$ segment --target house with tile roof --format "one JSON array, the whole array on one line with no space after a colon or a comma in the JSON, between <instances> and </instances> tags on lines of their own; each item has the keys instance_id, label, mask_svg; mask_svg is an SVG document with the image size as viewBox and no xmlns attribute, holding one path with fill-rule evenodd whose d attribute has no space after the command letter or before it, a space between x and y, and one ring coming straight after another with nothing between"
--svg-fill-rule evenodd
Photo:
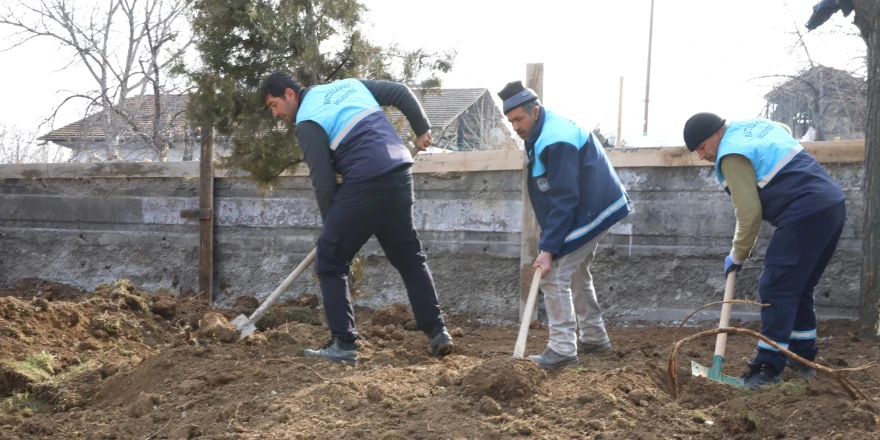
<instances>
[{"instance_id":1,"label":"house with tile roof","mask_svg":"<svg viewBox=\"0 0 880 440\"><path fill-rule=\"evenodd\" d=\"M156 112L156 102L154 94L129 98L124 102L121 109L109 113L109 123L122 128L117 135L118 139L119 159L138 161L146 159L156 161L159 157L152 145L155 126L158 135L167 146L166 155L168 161L183 161L185 145L193 146L198 157L197 131L195 127L189 127L185 112L188 99L187 95L177 94L166 94L159 97L160 113L158 124L154 124ZM117 159L108 155L108 141L105 131L105 112L101 111L40 136L38 140L51 142L71 150L71 156L78 161Z\"/></svg>"},{"instance_id":2,"label":"house with tile roof","mask_svg":"<svg viewBox=\"0 0 880 440\"><path fill-rule=\"evenodd\" d=\"M430 121L433 138L433 151L477 151L519 148L500 111L487 88L449 89L422 89L415 86L414 91L421 103ZM109 115L124 128L120 134L119 159L133 161L158 160L156 152L144 135L152 133L155 116L155 98L151 95L125 100L123 111ZM106 139L103 122L104 112L99 112L83 119L45 134L39 140L51 142L70 149L78 161L117 159L108 156ZM159 129L167 143L166 157L168 161L182 161L187 144L194 150L194 159L198 159L199 149L199 135L197 127L189 126L185 111L188 100L188 95L160 95L161 114ZM405 140L412 137L410 128L403 115L394 108L388 108L385 112ZM223 139L215 139L215 152L223 155L226 145Z\"/></svg>"},{"instance_id":3,"label":"house with tile roof","mask_svg":"<svg viewBox=\"0 0 880 440\"><path fill-rule=\"evenodd\" d=\"M454 152L467 151L480 151L519 148L501 111L495 103L489 90L484 88L440 89L423 89L416 87L412 89L420 101L430 121L434 147ZM404 116L397 109L391 108L385 111L389 118L404 138L412 137L411 129Z\"/></svg>"}]
</instances>

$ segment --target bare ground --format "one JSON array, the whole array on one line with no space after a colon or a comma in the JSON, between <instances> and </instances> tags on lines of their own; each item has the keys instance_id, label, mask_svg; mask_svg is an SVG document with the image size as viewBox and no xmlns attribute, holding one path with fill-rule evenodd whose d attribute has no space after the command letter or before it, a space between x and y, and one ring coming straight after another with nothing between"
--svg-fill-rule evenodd
<instances>
[{"instance_id":1,"label":"bare ground","mask_svg":"<svg viewBox=\"0 0 880 440\"><path fill-rule=\"evenodd\" d=\"M233 344L206 338L198 329L206 308L195 299L174 297L170 292L142 292L126 281L99 286L92 293L37 280L26 280L0 290L0 439L469 439L536 438L559 439L877 439L880 370L874 368L848 376L872 400L856 403L827 376L799 380L784 372L786 383L751 393L689 375L690 359L710 366L715 339L704 339L684 348L679 355L680 399L672 400L666 362L677 328L652 324L608 324L614 347L613 352L581 356L581 366L545 373L529 362L510 358L518 328L483 325L471 317L451 316L448 321L456 336L456 353L441 360L428 357L425 336L414 329L406 307L357 311L362 335L358 367L346 367L303 358L301 348L321 346L329 336L313 298L277 305L256 334ZM878 360L877 342L857 339L855 322L823 320L820 324L820 363L832 367L854 367ZM725 373L737 376L756 346L754 340L733 335L728 342ZM545 329L531 330L527 352L542 351L548 334ZM256 302L243 298L233 310L222 311L228 318L254 310ZM683 328L679 338L707 328Z\"/></svg>"}]
</instances>

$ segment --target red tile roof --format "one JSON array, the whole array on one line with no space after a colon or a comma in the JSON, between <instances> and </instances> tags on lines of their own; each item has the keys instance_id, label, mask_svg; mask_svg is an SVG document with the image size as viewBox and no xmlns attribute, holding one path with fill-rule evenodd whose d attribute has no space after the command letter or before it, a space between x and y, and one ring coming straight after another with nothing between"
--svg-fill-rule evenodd
<instances>
[{"instance_id":1,"label":"red tile roof","mask_svg":"<svg viewBox=\"0 0 880 440\"><path fill-rule=\"evenodd\" d=\"M105 135L101 121L105 113L102 111L70 124L52 131L40 137L40 140L63 142L80 141L86 140L96 142L104 141ZM126 128L123 133L123 137L140 139L134 128L142 132L151 133L153 129L153 122L155 111L155 95L147 95L146 96L129 98L124 101L122 113L133 119L134 124L124 124ZM170 95L160 95L161 112L164 118L163 125L170 124L172 132L175 136L182 136L186 123L185 111L188 100L188 95ZM118 121L124 117L113 112L111 117Z\"/></svg>"}]
</instances>

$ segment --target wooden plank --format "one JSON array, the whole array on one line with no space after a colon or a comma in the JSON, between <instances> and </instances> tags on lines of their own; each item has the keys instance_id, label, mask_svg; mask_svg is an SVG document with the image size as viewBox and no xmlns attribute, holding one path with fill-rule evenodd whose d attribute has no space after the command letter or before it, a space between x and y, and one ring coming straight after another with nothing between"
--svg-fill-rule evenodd
<instances>
[{"instance_id":1,"label":"wooden plank","mask_svg":"<svg viewBox=\"0 0 880 440\"><path fill-rule=\"evenodd\" d=\"M648 148L629 148L613 149L606 152L615 168L640 167L678 167L701 166L712 166L712 164L698 159L697 153L691 153L684 147L652 147ZM857 140L853 141L808 142L801 143L805 149L821 163L859 163L864 161L864 141Z\"/></svg>"},{"instance_id":2,"label":"wooden plank","mask_svg":"<svg viewBox=\"0 0 880 440\"><path fill-rule=\"evenodd\" d=\"M865 144L864 140L853 140L851 141L809 142L803 142L802 144L807 151L821 163L860 163L865 161Z\"/></svg>"},{"instance_id":3,"label":"wooden plank","mask_svg":"<svg viewBox=\"0 0 880 440\"><path fill-rule=\"evenodd\" d=\"M419 154L414 157L413 173L419 173L460 172L487 171L522 169L523 163L522 150L495 150L489 151L443 154Z\"/></svg>"},{"instance_id":4,"label":"wooden plank","mask_svg":"<svg viewBox=\"0 0 880 440\"><path fill-rule=\"evenodd\" d=\"M616 168L637 167L676 167L699 166L711 166L709 162L700 161L696 153L692 153L684 147L652 147L648 148L625 148L606 150L606 153L611 161L612 165Z\"/></svg>"},{"instance_id":5,"label":"wooden plank","mask_svg":"<svg viewBox=\"0 0 880 440\"><path fill-rule=\"evenodd\" d=\"M206 217L199 216L199 296L201 300L206 301L212 308L213 304L213 214ZM214 186L214 158L213 127L209 125L203 128L201 135L201 143L199 184L200 188L199 201L199 210L213 210Z\"/></svg>"},{"instance_id":6,"label":"wooden plank","mask_svg":"<svg viewBox=\"0 0 880 440\"><path fill-rule=\"evenodd\" d=\"M523 320L534 272L531 267L537 257L540 234L540 230L528 192L528 169L527 162L524 158L524 152L520 152L521 159L518 166L522 171L522 184L521 237L520 272L520 297L519 318ZM536 63L526 65L527 87L534 90L543 105L543 63ZM537 319L537 308L533 308L531 320Z\"/></svg>"},{"instance_id":7,"label":"wooden plank","mask_svg":"<svg viewBox=\"0 0 880 440\"><path fill-rule=\"evenodd\" d=\"M200 162L109 162L104 163L0 164L0 179L40 179L127 178L198 178ZM420 154L415 157L413 173L425 173L522 170L523 159L521 150L494 150L492 151L462 152L447 154ZM683 146L672 147L623 148L607 150L607 154L615 167L665 167L688 166L712 166L699 160L695 153L691 153ZM865 149L863 140L845 141L805 142L801 144L821 163L860 163L864 161ZM307 177L309 173L308 167L303 163L281 176ZM238 170L224 170L220 177L248 177L248 173Z\"/></svg>"}]
</instances>

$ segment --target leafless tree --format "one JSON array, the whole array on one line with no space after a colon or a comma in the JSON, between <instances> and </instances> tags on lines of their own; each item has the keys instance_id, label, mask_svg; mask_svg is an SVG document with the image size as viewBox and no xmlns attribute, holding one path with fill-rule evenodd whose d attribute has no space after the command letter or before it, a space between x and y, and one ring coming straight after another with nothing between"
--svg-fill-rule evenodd
<instances>
[{"instance_id":1,"label":"leafless tree","mask_svg":"<svg viewBox=\"0 0 880 440\"><path fill-rule=\"evenodd\" d=\"M62 160L62 154L58 149L45 144L35 144L33 133L27 133L17 127L4 125L0 124L0 164L42 163L51 162L57 162Z\"/></svg>"},{"instance_id":2,"label":"leafless tree","mask_svg":"<svg viewBox=\"0 0 880 440\"><path fill-rule=\"evenodd\" d=\"M752 79L775 79L779 80L765 96L767 102L761 116L790 125L796 138L802 136L808 127L815 129L815 140L825 140L834 134L846 139L863 138L864 134L867 114L867 85L864 74L867 59L862 55L856 57L857 67L851 70L838 69L824 65L813 58L800 26L794 21L791 36L796 40L787 50L790 55L796 57L798 53L802 53L805 66L793 74L773 74L765 75ZM830 26L822 29L823 37L833 35L837 37L846 36L854 38L859 35L849 30Z\"/></svg>"},{"instance_id":3,"label":"leafless tree","mask_svg":"<svg viewBox=\"0 0 880 440\"><path fill-rule=\"evenodd\" d=\"M71 59L66 68L82 68L87 70L94 81L95 89L73 93L62 101L47 120L45 125L52 126L59 109L66 104L75 100L85 100L87 112L94 116L90 122L98 125L102 132L108 156L119 156L119 147L129 141L149 145L161 159L169 143L170 117L162 114L161 97L169 92L172 84L159 75L168 71L179 62L190 44L185 14L189 0L102 0L103 5L84 7L71 0L0 0L0 23L15 30L12 47L23 45L34 38L50 38L70 53ZM151 94L154 98L154 118L145 126L132 111L140 109L143 99Z\"/></svg>"}]
</instances>

